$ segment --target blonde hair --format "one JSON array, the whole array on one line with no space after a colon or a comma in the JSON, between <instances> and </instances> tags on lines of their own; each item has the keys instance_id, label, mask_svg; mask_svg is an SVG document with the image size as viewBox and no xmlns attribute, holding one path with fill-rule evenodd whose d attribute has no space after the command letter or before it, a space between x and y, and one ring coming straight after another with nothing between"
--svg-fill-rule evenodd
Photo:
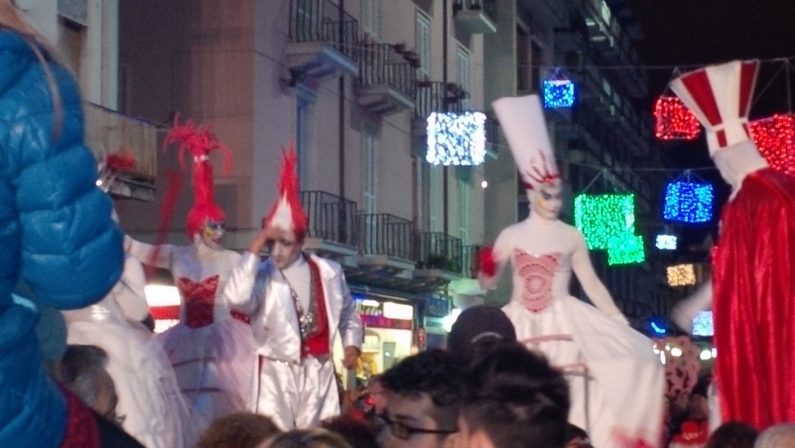
<instances>
[{"instance_id":1,"label":"blonde hair","mask_svg":"<svg viewBox=\"0 0 795 448\"><path fill-rule=\"evenodd\" d=\"M57 140L59 136L63 119L63 106L56 79L42 50L42 47L52 59L59 63L57 52L52 44L21 16L17 7L9 0L0 0L0 29L8 29L19 33L28 44L38 59L47 80L53 105L53 139ZM64 64L58 64L65 68Z\"/></svg>"}]
</instances>

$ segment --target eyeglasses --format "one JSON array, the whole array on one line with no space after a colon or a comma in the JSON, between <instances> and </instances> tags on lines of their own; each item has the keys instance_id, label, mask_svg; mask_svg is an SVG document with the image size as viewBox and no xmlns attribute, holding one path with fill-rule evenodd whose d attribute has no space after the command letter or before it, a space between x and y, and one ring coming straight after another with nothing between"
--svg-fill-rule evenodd
<instances>
[{"instance_id":1,"label":"eyeglasses","mask_svg":"<svg viewBox=\"0 0 795 448\"><path fill-rule=\"evenodd\" d=\"M382 417L389 427L391 435L401 440L408 440L415 434L440 434L444 435L458 433L457 429L453 430L429 429L413 427L405 424L397 420L394 420L385 415Z\"/></svg>"}]
</instances>

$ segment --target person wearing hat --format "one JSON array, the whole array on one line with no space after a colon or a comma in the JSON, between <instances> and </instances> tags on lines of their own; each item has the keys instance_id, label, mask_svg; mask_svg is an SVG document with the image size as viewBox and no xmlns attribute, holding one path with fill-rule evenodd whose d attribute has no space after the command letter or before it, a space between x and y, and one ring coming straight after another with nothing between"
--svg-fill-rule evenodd
<instances>
[{"instance_id":1,"label":"person wearing hat","mask_svg":"<svg viewBox=\"0 0 795 448\"><path fill-rule=\"evenodd\" d=\"M228 301L241 312L250 313L259 357L259 371L254 401L255 412L267 415L283 430L315 426L322 420L339 414L340 406L333 359L333 344L339 333L344 349L343 368L353 369L360 354L363 335L362 323L356 310L341 265L302 250L307 230L307 219L298 197L297 155L292 149L284 152L279 185L279 197L263 221L263 227L230 277ZM268 245L269 259L260 265L258 255L264 245Z\"/></svg>"},{"instance_id":2,"label":"person wearing hat","mask_svg":"<svg viewBox=\"0 0 795 448\"><path fill-rule=\"evenodd\" d=\"M761 430L778 423L795 421L795 330L792 324L795 313L795 177L770 168L749 134L747 124L760 61L750 60L714 65L684 74L672 82L671 87L707 130L707 144L712 158L722 177L732 188L731 198L722 210L718 243L712 254L712 279L705 287L674 310L677 323L689 330L694 312L711 304L714 317L714 344L719 354L715 362L715 382L717 387L720 417L725 421L735 420L747 423Z\"/></svg>"},{"instance_id":3,"label":"person wearing hat","mask_svg":"<svg viewBox=\"0 0 795 448\"><path fill-rule=\"evenodd\" d=\"M512 264L513 288L510 302L502 308L515 327L517 339L532 349L542 351L554 366L568 372L572 403L568 421L588 431L596 447L656 446L661 433L664 383L663 371L652 350L653 342L631 328L594 271L583 235L578 229L558 219L562 203L563 183L558 171L538 95L498 99L493 105L520 172L532 208L528 218L503 230L495 242L493 250L486 250L481 255L479 278L484 289L493 287L499 279L502 268L508 263ZM570 295L568 288L572 272L576 275L586 294L596 306L592 306Z\"/></svg>"},{"instance_id":4,"label":"person wearing hat","mask_svg":"<svg viewBox=\"0 0 795 448\"><path fill-rule=\"evenodd\" d=\"M179 323L159 336L176 374L177 382L189 411L192 427L186 442L200 434L217 418L249 409L251 392L256 364L254 338L246 316L232 313L223 292L231 271L240 261L242 255L221 246L225 230L225 212L214 200L213 171L208 154L215 150L223 151L228 165L231 161L231 151L220 142L209 126L196 126L190 121L180 125L177 119L164 140L165 147L173 143L179 144L180 160L187 150L193 157L193 169L194 203L187 216L186 233L192 244L182 246L166 244L150 245L125 237L126 251L144 264L170 271L181 298Z\"/></svg>"},{"instance_id":5,"label":"person wearing hat","mask_svg":"<svg viewBox=\"0 0 795 448\"><path fill-rule=\"evenodd\" d=\"M447 339L447 349L452 352L470 360L488 352L491 348L502 343L517 342L516 334L513 324L501 309L485 305L476 305L463 310L452 326Z\"/></svg>"}]
</instances>

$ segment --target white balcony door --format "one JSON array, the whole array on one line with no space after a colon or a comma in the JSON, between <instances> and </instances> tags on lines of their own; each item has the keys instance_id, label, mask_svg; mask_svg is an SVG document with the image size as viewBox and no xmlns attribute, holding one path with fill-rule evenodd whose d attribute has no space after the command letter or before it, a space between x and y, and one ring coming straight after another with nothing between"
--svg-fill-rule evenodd
<instances>
[{"instance_id":1,"label":"white balcony door","mask_svg":"<svg viewBox=\"0 0 795 448\"><path fill-rule=\"evenodd\" d=\"M382 9L381 0L362 0L362 26L364 33L376 41L380 41L381 31L381 13Z\"/></svg>"},{"instance_id":2,"label":"white balcony door","mask_svg":"<svg viewBox=\"0 0 795 448\"><path fill-rule=\"evenodd\" d=\"M469 241L470 235L470 185L468 176L460 176L457 181L458 196L459 204L458 210L459 220L459 230L458 235L461 240L463 245L467 245Z\"/></svg>"},{"instance_id":3,"label":"white balcony door","mask_svg":"<svg viewBox=\"0 0 795 448\"><path fill-rule=\"evenodd\" d=\"M461 45L458 45L456 54L458 75L457 77L459 86L466 92L470 93L470 51ZM462 106L464 110L468 110L469 106L469 98L462 99Z\"/></svg>"},{"instance_id":4,"label":"white balcony door","mask_svg":"<svg viewBox=\"0 0 795 448\"><path fill-rule=\"evenodd\" d=\"M366 125L362 134L363 141L362 142L363 161L362 174L363 183L362 188L362 211L369 214L377 213L377 157L379 138L376 130Z\"/></svg>"},{"instance_id":5,"label":"white balcony door","mask_svg":"<svg viewBox=\"0 0 795 448\"><path fill-rule=\"evenodd\" d=\"M430 75L431 47L430 30L431 25L430 18L421 11L417 10L416 17L416 51L419 58L420 66L418 69L418 77L421 79L428 79Z\"/></svg>"},{"instance_id":6,"label":"white balcony door","mask_svg":"<svg viewBox=\"0 0 795 448\"><path fill-rule=\"evenodd\" d=\"M443 219L444 208L443 199L443 167L439 166L426 165L429 171L429 231L434 232L442 232L444 224Z\"/></svg>"},{"instance_id":7,"label":"white balcony door","mask_svg":"<svg viewBox=\"0 0 795 448\"><path fill-rule=\"evenodd\" d=\"M298 157L298 172L301 191L307 189L308 185L307 173L308 171L310 123L311 123L311 102L298 98L296 112L296 133L295 140L296 150Z\"/></svg>"}]
</instances>

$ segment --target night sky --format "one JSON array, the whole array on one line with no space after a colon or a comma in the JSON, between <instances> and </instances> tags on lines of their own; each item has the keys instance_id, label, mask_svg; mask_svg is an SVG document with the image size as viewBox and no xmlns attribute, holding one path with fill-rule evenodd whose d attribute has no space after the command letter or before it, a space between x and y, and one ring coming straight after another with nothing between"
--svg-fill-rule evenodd
<instances>
[{"instance_id":1,"label":"night sky","mask_svg":"<svg viewBox=\"0 0 795 448\"><path fill-rule=\"evenodd\" d=\"M637 43L641 59L649 68L651 98L644 107L651 111L652 103L672 79L674 66L684 71L706 65L738 59L755 58L761 59L788 58L795 64L795 0L608 0L620 22L629 17L640 29L641 38ZM757 83L756 96L751 112L751 119L765 117L777 112L792 111L793 95L787 98L787 78L783 62L762 62ZM666 166L676 168L712 166L703 136L693 143L660 143L657 147ZM697 244L709 233L716 235L717 215L711 226L677 228L687 244ZM698 171L698 175L714 182L718 189L717 205L726 202L729 190L716 171ZM790 90L795 92L795 66L791 66L789 78ZM632 15L622 14L621 4L629 7L623 11Z\"/></svg>"}]
</instances>

